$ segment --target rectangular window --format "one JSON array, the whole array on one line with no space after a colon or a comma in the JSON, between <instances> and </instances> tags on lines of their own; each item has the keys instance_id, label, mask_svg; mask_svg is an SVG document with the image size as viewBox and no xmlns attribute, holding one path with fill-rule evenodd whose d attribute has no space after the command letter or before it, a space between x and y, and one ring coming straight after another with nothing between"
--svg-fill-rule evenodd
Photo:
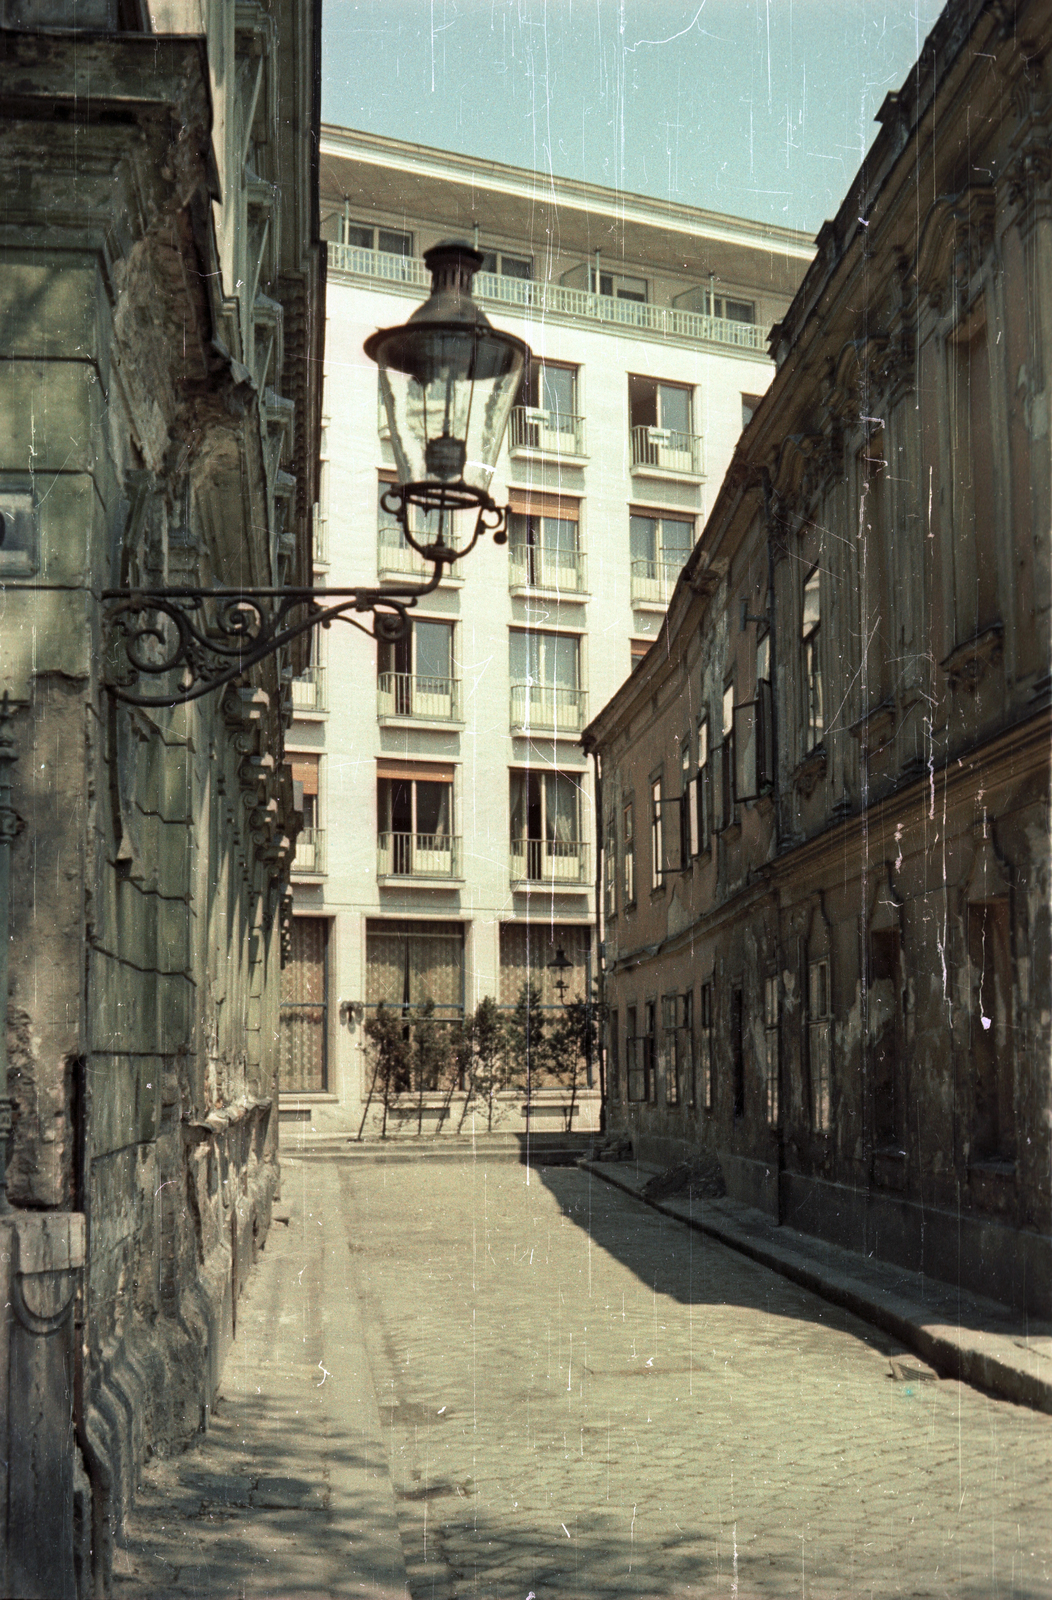
<instances>
[{"instance_id":1,"label":"rectangular window","mask_svg":"<svg viewBox=\"0 0 1052 1600\"><path fill-rule=\"evenodd\" d=\"M379 871L381 875L453 877L456 871L456 842L453 836L453 777L451 769L396 763L383 763L378 770L377 813Z\"/></svg>"},{"instance_id":2,"label":"rectangular window","mask_svg":"<svg viewBox=\"0 0 1052 1600\"><path fill-rule=\"evenodd\" d=\"M675 995L664 995L661 1000L661 1028L660 1061L665 1090L665 1100L668 1105L678 1105L680 1096L679 1078L676 1068L676 1035L678 1004L679 997Z\"/></svg>"},{"instance_id":3,"label":"rectangular window","mask_svg":"<svg viewBox=\"0 0 1052 1600\"><path fill-rule=\"evenodd\" d=\"M351 247L370 250L375 249L382 253L405 257L412 256L412 233L386 228L375 229L370 225L341 220L342 242Z\"/></svg>"},{"instance_id":4,"label":"rectangular window","mask_svg":"<svg viewBox=\"0 0 1052 1600\"><path fill-rule=\"evenodd\" d=\"M734 985L731 994L730 1024L733 1103L733 1115L736 1120L745 1117L745 1056L743 991L741 985Z\"/></svg>"},{"instance_id":5,"label":"rectangular window","mask_svg":"<svg viewBox=\"0 0 1052 1600\"><path fill-rule=\"evenodd\" d=\"M824 735L824 713L820 642L821 638L821 609L819 568L815 565L804 581L801 632L805 702L805 750L809 751L821 743Z\"/></svg>"},{"instance_id":6,"label":"rectangular window","mask_svg":"<svg viewBox=\"0 0 1052 1600\"><path fill-rule=\"evenodd\" d=\"M577 367L552 363L533 358L524 374L517 403L521 406L539 410L546 414L549 428L559 429L561 419L572 419L577 411Z\"/></svg>"},{"instance_id":7,"label":"rectangular window","mask_svg":"<svg viewBox=\"0 0 1052 1600\"><path fill-rule=\"evenodd\" d=\"M509 638L509 662L511 697L511 719L514 726L574 731L582 726L582 698L579 686L580 640L574 635L512 629Z\"/></svg>"},{"instance_id":8,"label":"rectangular window","mask_svg":"<svg viewBox=\"0 0 1052 1600\"><path fill-rule=\"evenodd\" d=\"M644 1040L638 1033L637 1011L634 1006L628 1008L626 1014L626 1053L627 1075L627 1097L630 1102L644 1103L647 1098L647 1086L644 1055Z\"/></svg>"},{"instance_id":9,"label":"rectangular window","mask_svg":"<svg viewBox=\"0 0 1052 1600\"><path fill-rule=\"evenodd\" d=\"M325 835L321 825L320 802L320 758L317 754L297 753L289 757L293 783L294 806L302 815L302 826L297 837L293 870L300 873L323 874L325 870Z\"/></svg>"},{"instance_id":10,"label":"rectangular window","mask_svg":"<svg viewBox=\"0 0 1052 1600\"><path fill-rule=\"evenodd\" d=\"M724 691L722 703L721 787L721 828L728 828L735 821L735 751L734 728L734 685L729 685Z\"/></svg>"},{"instance_id":11,"label":"rectangular window","mask_svg":"<svg viewBox=\"0 0 1052 1600\"><path fill-rule=\"evenodd\" d=\"M656 1103L656 1075L655 1071L656 1053L656 1007L654 1002L647 1002L644 1007L643 1066L645 1078L645 1097L648 1103Z\"/></svg>"},{"instance_id":12,"label":"rectangular window","mask_svg":"<svg viewBox=\"0 0 1052 1600\"><path fill-rule=\"evenodd\" d=\"M696 795L696 826L699 854L711 850L711 835L713 830L712 807L712 764L710 760L709 733L709 723L707 717L698 724L698 771Z\"/></svg>"},{"instance_id":13,"label":"rectangular window","mask_svg":"<svg viewBox=\"0 0 1052 1600\"><path fill-rule=\"evenodd\" d=\"M436 1017L454 1020L462 1016L464 1001L464 929L461 923L372 919L366 922L366 1006L371 1013L380 1003L403 1014L432 1001Z\"/></svg>"},{"instance_id":14,"label":"rectangular window","mask_svg":"<svg viewBox=\"0 0 1052 1600\"><path fill-rule=\"evenodd\" d=\"M700 1098L703 1109L711 1113L715 1108L714 1037L714 983L710 981L701 985L699 993L699 1044Z\"/></svg>"},{"instance_id":15,"label":"rectangular window","mask_svg":"<svg viewBox=\"0 0 1052 1600\"><path fill-rule=\"evenodd\" d=\"M616 899L617 867L616 840L616 821L614 811L607 818L605 834L603 867L604 883L604 907L607 920L616 917Z\"/></svg>"},{"instance_id":16,"label":"rectangular window","mask_svg":"<svg viewBox=\"0 0 1052 1600\"><path fill-rule=\"evenodd\" d=\"M484 253L483 262L480 268L480 272L526 281L533 278L533 265L530 259L501 251Z\"/></svg>"},{"instance_id":17,"label":"rectangular window","mask_svg":"<svg viewBox=\"0 0 1052 1600\"><path fill-rule=\"evenodd\" d=\"M696 809L693 785L694 781L691 775L691 758L690 737L687 733L680 740L681 788L679 808L680 834L680 868L686 867L696 853Z\"/></svg>"},{"instance_id":18,"label":"rectangular window","mask_svg":"<svg viewBox=\"0 0 1052 1600\"><path fill-rule=\"evenodd\" d=\"M636 278L599 270L598 278L594 266L589 271L589 282L590 292L609 297L641 303L645 303L647 299L647 280Z\"/></svg>"},{"instance_id":19,"label":"rectangular window","mask_svg":"<svg viewBox=\"0 0 1052 1600\"><path fill-rule=\"evenodd\" d=\"M669 1104L687 1103L693 1105L695 1095L693 1073L693 994L689 992L665 997L668 1008L670 1033L666 1045L667 1072L671 1075L673 1087L667 1098Z\"/></svg>"},{"instance_id":20,"label":"rectangular window","mask_svg":"<svg viewBox=\"0 0 1052 1600\"><path fill-rule=\"evenodd\" d=\"M328 1086L328 1001L329 973L328 958L329 918L293 916L290 929L290 949L281 974L280 1030L281 1049L279 1087L283 1094L326 1092Z\"/></svg>"},{"instance_id":21,"label":"rectangular window","mask_svg":"<svg viewBox=\"0 0 1052 1600\"><path fill-rule=\"evenodd\" d=\"M382 715L411 716L447 721L458 716L457 685L454 677L453 654L454 624L413 618L409 633L395 642L380 640L377 647L379 703Z\"/></svg>"},{"instance_id":22,"label":"rectangular window","mask_svg":"<svg viewBox=\"0 0 1052 1600\"><path fill-rule=\"evenodd\" d=\"M567 517L544 516L512 512L508 517L509 551L513 583L524 583L530 586L575 593L583 587L577 521Z\"/></svg>"},{"instance_id":23,"label":"rectangular window","mask_svg":"<svg viewBox=\"0 0 1052 1600\"><path fill-rule=\"evenodd\" d=\"M808 1045L812 1126L815 1132L828 1132L831 1126L831 1045L832 1023L828 958L810 962L808 970Z\"/></svg>"},{"instance_id":24,"label":"rectangular window","mask_svg":"<svg viewBox=\"0 0 1052 1600\"><path fill-rule=\"evenodd\" d=\"M666 604L677 579L693 548L695 529L693 520L667 517L661 518L632 513L630 520L631 595L633 599Z\"/></svg>"},{"instance_id":25,"label":"rectangular window","mask_svg":"<svg viewBox=\"0 0 1052 1600\"><path fill-rule=\"evenodd\" d=\"M634 843L634 825L633 804L629 802L623 806L623 827L622 831L623 845L623 896L625 908L635 904Z\"/></svg>"},{"instance_id":26,"label":"rectangular window","mask_svg":"<svg viewBox=\"0 0 1052 1600\"><path fill-rule=\"evenodd\" d=\"M663 887L665 866L664 857L664 846L662 781L659 779L651 783L651 889L656 890Z\"/></svg>"},{"instance_id":27,"label":"rectangular window","mask_svg":"<svg viewBox=\"0 0 1052 1600\"><path fill-rule=\"evenodd\" d=\"M648 654L652 641L632 639L630 643L630 672L636 671Z\"/></svg>"},{"instance_id":28,"label":"rectangular window","mask_svg":"<svg viewBox=\"0 0 1052 1600\"><path fill-rule=\"evenodd\" d=\"M580 780L574 775L548 771L513 769L510 774L510 842L513 877L548 883L580 883L583 873L583 846L580 836Z\"/></svg>"},{"instance_id":29,"label":"rectangular window","mask_svg":"<svg viewBox=\"0 0 1052 1600\"><path fill-rule=\"evenodd\" d=\"M607 1027L607 1086L610 1099L614 1102L620 1101L621 1094L619 1050L619 1015L616 1009L609 1012Z\"/></svg>"},{"instance_id":30,"label":"rectangular window","mask_svg":"<svg viewBox=\"0 0 1052 1600\"><path fill-rule=\"evenodd\" d=\"M544 921L502 923L500 927L500 972L498 1002L502 1007L513 1009L526 985L540 991L542 1005L551 1015L561 1011L561 1000L585 1000L590 993L591 975L591 931L587 925ZM552 964L560 948L570 964L569 970L556 969ZM556 986L562 980L566 986L561 995Z\"/></svg>"},{"instance_id":31,"label":"rectangular window","mask_svg":"<svg viewBox=\"0 0 1052 1600\"><path fill-rule=\"evenodd\" d=\"M692 387L665 383L649 377L629 375L629 409L632 450L631 462L634 467L653 467L679 472L696 473L701 465L693 429L693 392Z\"/></svg>"},{"instance_id":32,"label":"rectangular window","mask_svg":"<svg viewBox=\"0 0 1052 1600\"><path fill-rule=\"evenodd\" d=\"M742 412L742 426L743 430L750 423L763 397L755 394L742 392L741 396Z\"/></svg>"},{"instance_id":33,"label":"rectangular window","mask_svg":"<svg viewBox=\"0 0 1052 1600\"><path fill-rule=\"evenodd\" d=\"M755 303L738 298L732 298L719 294L713 295L707 291L705 298L705 309L706 313L720 319L750 324L754 324L756 319Z\"/></svg>"},{"instance_id":34,"label":"rectangular window","mask_svg":"<svg viewBox=\"0 0 1052 1600\"><path fill-rule=\"evenodd\" d=\"M766 1116L770 1127L777 1128L779 1120L779 991L777 974L765 978L765 995L764 1016L766 1071Z\"/></svg>"}]
</instances>

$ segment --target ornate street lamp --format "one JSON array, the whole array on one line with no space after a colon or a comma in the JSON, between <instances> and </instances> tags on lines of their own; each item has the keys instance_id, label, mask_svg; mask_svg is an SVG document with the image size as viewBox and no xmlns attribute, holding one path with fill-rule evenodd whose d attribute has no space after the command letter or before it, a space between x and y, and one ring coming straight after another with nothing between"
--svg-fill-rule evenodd
<instances>
[{"instance_id":1,"label":"ornate street lamp","mask_svg":"<svg viewBox=\"0 0 1052 1600\"><path fill-rule=\"evenodd\" d=\"M488 528L498 544L506 541L506 512L489 494L496 461L530 352L525 342L494 328L471 296L472 280L485 258L463 241L444 241L424 254L433 277L430 298L401 326L377 331L365 342L365 353L377 362L399 479L383 496L384 508L397 516L408 544L433 566L425 584L376 588L180 588L107 590L102 594L113 647L107 686L116 698L138 705L175 706L221 688L300 635L338 618L361 628L351 613L372 613L374 636L389 641L403 637L409 628L408 610L437 588L446 566L470 552ZM459 549L450 538L454 513L476 510L475 530ZM143 674L155 678L180 670L178 690L144 695L138 685ZM413 506L437 519L436 537L420 543L410 522Z\"/></svg>"},{"instance_id":2,"label":"ornate street lamp","mask_svg":"<svg viewBox=\"0 0 1052 1600\"><path fill-rule=\"evenodd\" d=\"M472 282L485 257L463 241L444 241L426 252L424 260L432 274L432 295L402 326L378 331L365 341L365 353L376 361L400 482L384 496L385 508L399 516L407 542L427 559L443 565L469 552L487 526L499 544L506 541L505 510L496 506L489 492L498 453L531 351L522 341L494 328L471 294ZM459 551L445 541L449 513L477 508L476 526L470 542ZM418 543L409 524L411 506L439 515L438 538L427 545Z\"/></svg>"}]
</instances>

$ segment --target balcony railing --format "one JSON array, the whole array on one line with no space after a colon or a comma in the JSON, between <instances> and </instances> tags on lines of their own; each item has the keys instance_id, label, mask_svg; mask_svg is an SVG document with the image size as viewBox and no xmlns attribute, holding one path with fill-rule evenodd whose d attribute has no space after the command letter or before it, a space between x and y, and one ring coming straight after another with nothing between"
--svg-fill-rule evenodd
<instances>
[{"instance_id":1,"label":"balcony railing","mask_svg":"<svg viewBox=\"0 0 1052 1600\"><path fill-rule=\"evenodd\" d=\"M632 463L633 468L654 468L662 471L698 477L704 475L702 437L693 434L645 426L638 426L631 429Z\"/></svg>"},{"instance_id":2,"label":"balcony railing","mask_svg":"<svg viewBox=\"0 0 1052 1600\"><path fill-rule=\"evenodd\" d=\"M664 561L636 560L631 563L631 601L667 607L686 558Z\"/></svg>"},{"instance_id":3,"label":"balcony railing","mask_svg":"<svg viewBox=\"0 0 1052 1600\"><path fill-rule=\"evenodd\" d=\"M584 726L585 690L538 685L512 684L510 714L512 729L528 732L536 730L570 734L580 732Z\"/></svg>"},{"instance_id":4,"label":"balcony railing","mask_svg":"<svg viewBox=\"0 0 1052 1600\"><path fill-rule=\"evenodd\" d=\"M559 840L518 839L511 842L511 881L557 886L584 885L588 880L588 846L581 841Z\"/></svg>"},{"instance_id":5,"label":"balcony railing","mask_svg":"<svg viewBox=\"0 0 1052 1600\"><path fill-rule=\"evenodd\" d=\"M378 532L378 550L377 559L378 575L381 579L386 577L403 578L407 576L422 577L429 572L423 559L403 538L399 527L381 526Z\"/></svg>"},{"instance_id":6,"label":"balcony railing","mask_svg":"<svg viewBox=\"0 0 1052 1600\"><path fill-rule=\"evenodd\" d=\"M694 342L716 343L766 353L769 329L760 325L737 322L677 308L627 301L557 284L479 273L474 280L475 298L506 306L516 306L540 316L557 315L631 327L651 334ZM430 288L430 275L422 261L330 242L327 253L331 270L420 290L422 297Z\"/></svg>"},{"instance_id":7,"label":"balcony railing","mask_svg":"<svg viewBox=\"0 0 1052 1600\"><path fill-rule=\"evenodd\" d=\"M437 721L460 721L460 681L452 678L417 676L391 672L379 674L378 683L378 712L381 717L413 718Z\"/></svg>"},{"instance_id":8,"label":"balcony railing","mask_svg":"<svg viewBox=\"0 0 1052 1600\"><path fill-rule=\"evenodd\" d=\"M292 866L293 872L316 875L323 875L325 871L325 830L316 828L302 828L297 837L295 854Z\"/></svg>"},{"instance_id":9,"label":"balcony railing","mask_svg":"<svg viewBox=\"0 0 1052 1600\"><path fill-rule=\"evenodd\" d=\"M443 879L453 880L460 878L460 838L442 834L380 833L378 839L378 876L387 877Z\"/></svg>"},{"instance_id":10,"label":"balcony railing","mask_svg":"<svg viewBox=\"0 0 1052 1600\"><path fill-rule=\"evenodd\" d=\"M318 565L327 565L329 560L328 519L321 514L319 507L315 504L313 520L313 562Z\"/></svg>"},{"instance_id":11,"label":"balcony railing","mask_svg":"<svg viewBox=\"0 0 1052 1600\"><path fill-rule=\"evenodd\" d=\"M563 456L581 456L585 453L584 434L584 418L577 415L528 407L515 407L510 414L509 447L512 451L521 450L534 451Z\"/></svg>"},{"instance_id":12,"label":"balcony railing","mask_svg":"<svg viewBox=\"0 0 1052 1600\"><path fill-rule=\"evenodd\" d=\"M305 673L292 679L292 704L294 713L305 713L327 711L326 682L325 668L316 665L307 669Z\"/></svg>"},{"instance_id":13,"label":"balcony railing","mask_svg":"<svg viewBox=\"0 0 1052 1600\"><path fill-rule=\"evenodd\" d=\"M585 558L581 552L552 549L537 545L510 545L510 583L513 587L522 586L566 593L583 593L586 587Z\"/></svg>"}]
</instances>

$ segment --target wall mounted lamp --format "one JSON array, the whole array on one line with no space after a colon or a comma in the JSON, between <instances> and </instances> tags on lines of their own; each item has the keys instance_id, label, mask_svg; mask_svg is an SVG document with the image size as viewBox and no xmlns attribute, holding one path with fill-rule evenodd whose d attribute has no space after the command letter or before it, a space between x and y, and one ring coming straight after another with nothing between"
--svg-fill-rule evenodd
<instances>
[{"instance_id":1,"label":"wall mounted lamp","mask_svg":"<svg viewBox=\"0 0 1052 1600\"><path fill-rule=\"evenodd\" d=\"M524 342L493 327L470 292L484 255L466 242L453 240L434 245L423 257L433 276L430 297L402 326L377 331L365 343L365 353L377 363L399 480L382 496L385 509L397 516L407 543L433 567L424 585L341 588L192 587L117 589L102 592L109 637L107 688L119 700L142 706L175 706L222 688L302 634L339 618L361 628L354 615L372 613L372 634L388 642L406 635L409 609L439 585L445 568L471 551L485 530L504 543L507 508L495 504L489 489L509 417L531 351ZM459 548L449 540L454 513L475 510L476 523L469 541ZM411 508L417 507L438 527L434 538L422 543L411 528ZM161 679L179 671L178 688L142 693L141 678Z\"/></svg>"}]
</instances>

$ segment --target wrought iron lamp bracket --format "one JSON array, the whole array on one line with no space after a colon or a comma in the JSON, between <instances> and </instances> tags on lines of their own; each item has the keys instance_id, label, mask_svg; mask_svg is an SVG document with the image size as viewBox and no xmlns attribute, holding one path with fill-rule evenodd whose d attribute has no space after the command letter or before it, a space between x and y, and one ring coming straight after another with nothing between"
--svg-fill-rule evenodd
<instances>
[{"instance_id":1,"label":"wrought iron lamp bracket","mask_svg":"<svg viewBox=\"0 0 1052 1600\"><path fill-rule=\"evenodd\" d=\"M434 561L432 576L423 585L382 588L203 588L109 589L102 594L107 650L106 687L115 699L137 706L169 707L190 702L229 684L303 634L339 619L368 632L354 617L371 612L373 636L389 643L405 637L410 625L409 611L441 582L443 561ZM179 671L179 688L151 694L139 691L140 678L158 678Z\"/></svg>"}]
</instances>

